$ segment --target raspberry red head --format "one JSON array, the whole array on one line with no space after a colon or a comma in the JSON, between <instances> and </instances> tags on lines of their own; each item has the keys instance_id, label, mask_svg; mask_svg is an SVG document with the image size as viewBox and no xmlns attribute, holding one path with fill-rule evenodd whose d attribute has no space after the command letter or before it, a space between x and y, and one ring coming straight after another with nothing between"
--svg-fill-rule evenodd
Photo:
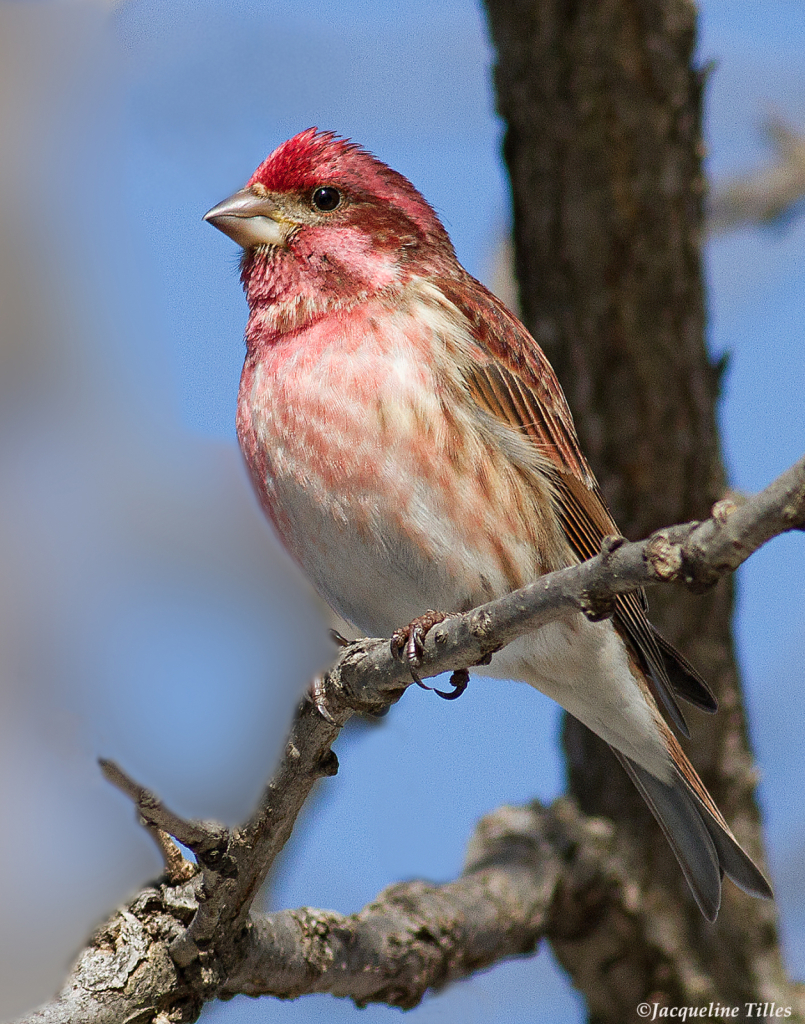
<instances>
[{"instance_id":1,"label":"raspberry red head","mask_svg":"<svg viewBox=\"0 0 805 1024\"><path fill-rule=\"evenodd\" d=\"M390 204L403 214L424 234L447 236L432 207L404 176L388 167L366 150L350 140L338 137L332 132L309 128L283 143L255 170L246 187L258 186L272 193L313 194L317 188L328 187L338 189L347 201L368 203L372 201Z\"/></svg>"},{"instance_id":2,"label":"raspberry red head","mask_svg":"<svg viewBox=\"0 0 805 1024\"><path fill-rule=\"evenodd\" d=\"M244 247L243 278L250 304L268 302L276 306L276 318L288 327L298 322L302 306L306 318L322 309L344 304L350 296L378 291L418 275L453 275L459 271L450 239L431 206L406 178L351 141L311 128L283 143L259 166L243 189L208 212L207 219ZM295 307L293 316L283 314L283 305Z\"/></svg>"}]
</instances>

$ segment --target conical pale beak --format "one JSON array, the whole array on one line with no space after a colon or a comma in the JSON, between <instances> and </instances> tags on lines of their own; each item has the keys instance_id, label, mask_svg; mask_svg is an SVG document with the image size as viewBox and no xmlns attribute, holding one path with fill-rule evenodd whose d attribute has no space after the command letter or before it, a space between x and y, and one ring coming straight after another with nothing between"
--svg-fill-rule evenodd
<instances>
[{"instance_id":1,"label":"conical pale beak","mask_svg":"<svg viewBox=\"0 0 805 1024\"><path fill-rule=\"evenodd\" d=\"M230 237L244 248L248 248L263 245L285 245L287 235L293 224L283 219L279 209L273 200L257 195L249 189L244 189L237 192L208 211L202 218Z\"/></svg>"}]
</instances>

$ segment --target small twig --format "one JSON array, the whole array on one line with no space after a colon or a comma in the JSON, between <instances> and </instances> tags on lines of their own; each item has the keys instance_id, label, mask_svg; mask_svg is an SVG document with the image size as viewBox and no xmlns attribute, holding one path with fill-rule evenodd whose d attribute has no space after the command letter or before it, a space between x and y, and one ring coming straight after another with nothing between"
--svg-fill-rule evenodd
<instances>
[{"instance_id":1,"label":"small twig","mask_svg":"<svg viewBox=\"0 0 805 1024\"><path fill-rule=\"evenodd\" d=\"M199 870L198 866L185 858L173 838L165 831L141 819L149 832L152 836L162 855L165 865L167 878L170 884L181 884L194 876Z\"/></svg>"},{"instance_id":2,"label":"small twig","mask_svg":"<svg viewBox=\"0 0 805 1024\"><path fill-rule=\"evenodd\" d=\"M795 206L805 198L805 136L793 130L772 112L762 126L774 149L774 160L765 168L720 184L714 189L708 204L708 227L711 232L717 232L745 224L775 222L790 214Z\"/></svg>"},{"instance_id":3,"label":"small twig","mask_svg":"<svg viewBox=\"0 0 805 1024\"><path fill-rule=\"evenodd\" d=\"M187 820L169 810L156 795L130 778L115 762L104 758L99 758L99 764L106 779L131 799L140 815L148 825L162 831L175 838L200 858L213 849L219 848L227 842L229 835L228 830L216 823Z\"/></svg>"}]
</instances>

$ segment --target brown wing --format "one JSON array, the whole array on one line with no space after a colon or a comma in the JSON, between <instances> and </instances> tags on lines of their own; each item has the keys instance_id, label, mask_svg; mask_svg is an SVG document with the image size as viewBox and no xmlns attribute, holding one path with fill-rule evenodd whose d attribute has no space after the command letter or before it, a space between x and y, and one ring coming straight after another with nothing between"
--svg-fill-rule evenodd
<instances>
[{"instance_id":1,"label":"brown wing","mask_svg":"<svg viewBox=\"0 0 805 1024\"><path fill-rule=\"evenodd\" d=\"M571 414L558 380L542 351L517 318L487 290L471 279L466 281L442 280L434 282L445 296L468 319L473 339L481 355L463 369L469 393L479 407L529 437L549 463L556 510L570 546L581 561L599 554L604 536L619 533L595 478L580 449ZM705 710L715 711L716 700L696 672L653 628L646 617L647 603L643 591L617 596L614 624L635 649L659 699L667 709L674 724L687 736L687 727L673 692Z\"/></svg>"}]
</instances>

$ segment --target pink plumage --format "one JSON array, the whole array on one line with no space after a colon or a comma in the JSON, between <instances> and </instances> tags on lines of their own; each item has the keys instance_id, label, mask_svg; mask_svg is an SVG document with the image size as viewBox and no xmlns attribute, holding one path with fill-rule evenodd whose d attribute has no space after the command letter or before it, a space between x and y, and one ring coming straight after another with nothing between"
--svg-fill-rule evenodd
<instances>
[{"instance_id":1,"label":"pink plumage","mask_svg":"<svg viewBox=\"0 0 805 1024\"><path fill-rule=\"evenodd\" d=\"M353 143L311 128L282 144L258 168L243 189L210 211L206 218L244 247L242 277L250 310L246 357L238 404L238 435L261 502L283 541L333 609L370 635L388 635L433 607L448 612L468 609L551 571L596 554L605 535L618 532L579 445L565 397L542 351L520 322L458 263L452 245L435 212L408 180ZM703 914L713 920L720 904L722 870L755 896L772 895L764 877L736 841L660 713L660 704L684 733L679 697L712 712L716 704L702 679L649 625L641 595L619 597L614 620L594 624L574 612L495 654L489 673L527 682L548 694L610 744L663 827Z\"/></svg>"}]
</instances>

